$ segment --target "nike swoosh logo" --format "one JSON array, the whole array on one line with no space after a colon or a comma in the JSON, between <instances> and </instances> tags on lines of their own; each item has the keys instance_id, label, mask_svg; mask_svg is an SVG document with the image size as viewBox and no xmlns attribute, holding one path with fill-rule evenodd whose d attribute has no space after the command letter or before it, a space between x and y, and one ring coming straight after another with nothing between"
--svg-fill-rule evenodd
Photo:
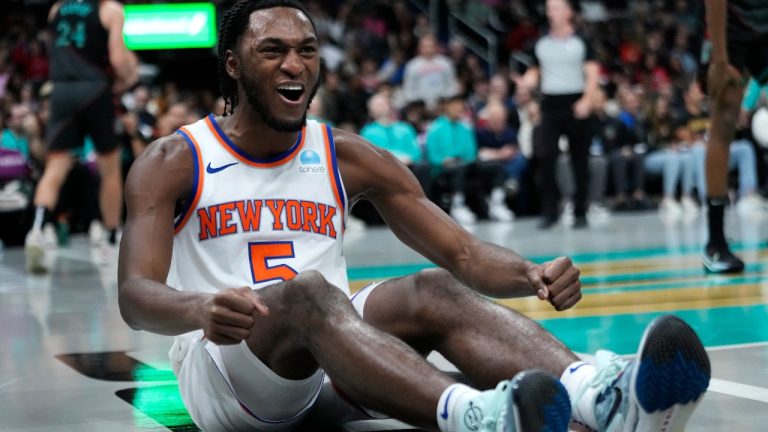
<instances>
[{"instance_id":1,"label":"nike swoosh logo","mask_svg":"<svg viewBox=\"0 0 768 432\"><path fill-rule=\"evenodd\" d=\"M213 174L221 171L227 168L238 164L238 162L235 162L218 167L212 167L210 161L206 168L206 172L210 174Z\"/></svg>"},{"instance_id":2,"label":"nike swoosh logo","mask_svg":"<svg viewBox=\"0 0 768 432\"><path fill-rule=\"evenodd\" d=\"M448 394L445 401L443 409L440 415L442 419L447 420L448 418L448 403L453 392L456 388L455 386Z\"/></svg>"},{"instance_id":3,"label":"nike swoosh logo","mask_svg":"<svg viewBox=\"0 0 768 432\"><path fill-rule=\"evenodd\" d=\"M583 366L587 365L589 363L584 362L575 367L570 368L569 371L570 373L574 373L577 370Z\"/></svg>"},{"instance_id":4,"label":"nike swoosh logo","mask_svg":"<svg viewBox=\"0 0 768 432\"><path fill-rule=\"evenodd\" d=\"M618 411L621 406L622 400L622 391L618 388L614 387L613 389L615 394L615 398L614 403L607 417L612 422L614 416L617 416L619 423L616 423L623 425L624 421L625 421L622 415ZM640 417L636 416L636 419ZM633 428L632 430L637 430Z\"/></svg>"}]
</instances>

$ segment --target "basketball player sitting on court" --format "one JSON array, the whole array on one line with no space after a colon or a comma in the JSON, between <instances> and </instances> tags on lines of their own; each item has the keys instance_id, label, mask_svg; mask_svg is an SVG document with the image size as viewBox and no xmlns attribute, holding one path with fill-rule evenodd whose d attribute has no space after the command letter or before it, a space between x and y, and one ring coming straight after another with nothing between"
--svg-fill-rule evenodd
<instances>
[{"instance_id":1,"label":"basketball player sitting on court","mask_svg":"<svg viewBox=\"0 0 768 432\"><path fill-rule=\"evenodd\" d=\"M670 316L657 319L646 329L636 362L627 362L607 352L598 353L596 367L581 360L532 320L481 297L517 297L535 295L562 311L581 300L579 270L565 257L537 265L511 251L474 238L425 197L412 173L393 156L354 135L304 118L318 84L319 60L315 26L300 3L291 0L239 1L223 17L219 43L220 71L227 116L207 117L151 144L134 164L126 185L128 218L121 246L119 273L119 299L122 316L131 327L176 337L170 354L185 405L196 424L206 430L291 430L315 412L346 406L351 412L362 406L422 427L447 431L566 431L571 418L597 430L657 430L662 423L682 428L708 386L711 366L698 337L684 322ZM397 237L442 267L370 285L350 298L342 242L349 205L362 198L371 199ZM474 387L461 384L428 363L423 356L435 349L456 365ZM336 419L351 418L341 411Z\"/></svg>"}]
</instances>

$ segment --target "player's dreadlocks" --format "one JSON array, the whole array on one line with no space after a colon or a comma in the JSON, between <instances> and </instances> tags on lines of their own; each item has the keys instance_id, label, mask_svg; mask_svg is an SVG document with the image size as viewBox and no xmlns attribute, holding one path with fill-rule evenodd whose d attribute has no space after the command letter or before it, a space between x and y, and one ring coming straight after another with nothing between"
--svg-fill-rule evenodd
<instances>
[{"instance_id":1,"label":"player's dreadlocks","mask_svg":"<svg viewBox=\"0 0 768 432\"><path fill-rule=\"evenodd\" d=\"M223 15L220 25L218 48L218 69L221 93L225 104L224 115L232 114L239 101L237 82L226 73L226 51L235 49L248 24L250 16L254 11L276 7L289 7L301 11L310 21L316 31L315 25L303 4L295 0L239 0Z\"/></svg>"}]
</instances>

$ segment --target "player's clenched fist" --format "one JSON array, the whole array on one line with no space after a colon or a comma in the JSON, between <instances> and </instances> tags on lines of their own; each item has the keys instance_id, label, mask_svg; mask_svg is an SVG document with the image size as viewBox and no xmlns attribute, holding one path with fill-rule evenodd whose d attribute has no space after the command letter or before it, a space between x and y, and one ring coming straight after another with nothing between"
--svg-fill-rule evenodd
<instances>
[{"instance_id":1,"label":"player's clenched fist","mask_svg":"<svg viewBox=\"0 0 768 432\"><path fill-rule=\"evenodd\" d=\"M539 298L543 300L547 300L559 311L565 310L575 305L582 297L581 291L580 272L568 257L560 257L556 259L539 265L531 264L528 268L526 274L528 278L529 282Z\"/></svg>"},{"instance_id":2,"label":"player's clenched fist","mask_svg":"<svg viewBox=\"0 0 768 432\"><path fill-rule=\"evenodd\" d=\"M212 342L221 345L236 344L248 337L254 322L254 313L267 315L269 310L260 297L251 289L247 287L225 289L207 299L203 305L202 327L206 338Z\"/></svg>"}]
</instances>

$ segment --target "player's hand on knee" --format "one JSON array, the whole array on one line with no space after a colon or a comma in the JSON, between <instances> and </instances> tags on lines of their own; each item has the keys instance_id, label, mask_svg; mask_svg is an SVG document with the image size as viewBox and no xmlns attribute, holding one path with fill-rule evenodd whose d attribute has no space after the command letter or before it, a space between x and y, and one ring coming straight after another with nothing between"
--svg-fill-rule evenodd
<instances>
[{"instance_id":1,"label":"player's hand on knee","mask_svg":"<svg viewBox=\"0 0 768 432\"><path fill-rule=\"evenodd\" d=\"M221 345L236 344L248 337L255 322L254 314L267 315L269 310L260 297L251 289L246 287L223 290L207 299L204 305L203 328L205 337L212 342Z\"/></svg>"},{"instance_id":2,"label":"player's hand on knee","mask_svg":"<svg viewBox=\"0 0 768 432\"><path fill-rule=\"evenodd\" d=\"M543 282L547 285L548 294L547 299L558 311L566 310L574 306L582 297L581 291L580 272L568 257L560 257L542 265L543 269L542 278Z\"/></svg>"}]
</instances>

